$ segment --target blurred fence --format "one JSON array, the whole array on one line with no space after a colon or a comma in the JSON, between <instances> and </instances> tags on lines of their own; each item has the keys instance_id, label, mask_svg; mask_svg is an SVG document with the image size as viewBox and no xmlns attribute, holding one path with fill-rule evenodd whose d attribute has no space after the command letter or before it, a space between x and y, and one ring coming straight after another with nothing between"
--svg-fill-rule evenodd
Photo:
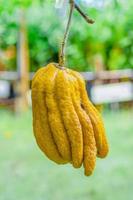
<instances>
[{"instance_id":1,"label":"blurred fence","mask_svg":"<svg viewBox=\"0 0 133 200\"><path fill-rule=\"evenodd\" d=\"M133 70L129 69L125 69L127 70L107 71L101 71L96 73L94 72L80 72L83 76L87 83L87 90L91 100L92 100L94 104L98 105L100 104L122 102L133 102ZM20 82L19 76L17 72L13 72L1 71L0 74L0 105L7 105L14 104L14 100L19 96L19 87L17 87L19 84L19 80ZM34 73L29 73L29 85L31 82L32 78L34 75ZM29 98L29 95L27 95L27 98ZM28 92L27 90L27 94L29 94Z\"/></svg>"},{"instance_id":2,"label":"blurred fence","mask_svg":"<svg viewBox=\"0 0 133 200\"><path fill-rule=\"evenodd\" d=\"M84 77L87 82L87 86L88 92L93 103L96 104L113 103L120 102L124 102L133 101L133 70L129 69L125 70L109 71L101 71L97 73L95 73L85 72L81 73Z\"/></svg>"},{"instance_id":3,"label":"blurred fence","mask_svg":"<svg viewBox=\"0 0 133 200\"><path fill-rule=\"evenodd\" d=\"M81 72L81 73L86 81L105 80L104 81L108 80L109 81L114 80L127 79L133 80L133 70L131 69L124 69L126 70L121 70L105 71L101 71L96 73L94 72ZM0 79L3 80L11 81L12 80L17 81L19 78L19 76L17 72L4 71L0 71ZM30 72L32 73L29 73L29 80L32 80L33 75L34 77L34 72Z\"/></svg>"}]
</instances>

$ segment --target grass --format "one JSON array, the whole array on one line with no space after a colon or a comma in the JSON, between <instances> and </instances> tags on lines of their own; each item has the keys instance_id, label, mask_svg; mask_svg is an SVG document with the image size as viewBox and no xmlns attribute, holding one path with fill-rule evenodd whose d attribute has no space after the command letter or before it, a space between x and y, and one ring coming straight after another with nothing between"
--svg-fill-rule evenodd
<instances>
[{"instance_id":1,"label":"grass","mask_svg":"<svg viewBox=\"0 0 133 200\"><path fill-rule=\"evenodd\" d=\"M108 135L110 146L110 154L105 160L97 159L97 165L94 174L90 177L85 177L83 174L83 169L77 170L73 169L70 165L59 166L48 160L38 148L32 133L32 121L31 112L27 112L26 114L19 116L14 116L10 112L1 111L0 114L1 117L0 122L0 192L0 200L74 200L132 200L133 198L132 189L133 185L133 115L132 111L108 112L104 114L105 123Z\"/></svg>"}]
</instances>

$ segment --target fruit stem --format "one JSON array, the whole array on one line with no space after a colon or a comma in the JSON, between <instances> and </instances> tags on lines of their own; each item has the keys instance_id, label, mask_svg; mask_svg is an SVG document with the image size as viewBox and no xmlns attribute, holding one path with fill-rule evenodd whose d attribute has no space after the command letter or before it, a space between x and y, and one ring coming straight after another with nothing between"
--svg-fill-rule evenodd
<instances>
[{"instance_id":1,"label":"fruit stem","mask_svg":"<svg viewBox=\"0 0 133 200\"><path fill-rule=\"evenodd\" d=\"M68 38L70 27L72 16L74 8L74 0L70 0L70 11L68 20L66 28L63 39L62 41L60 50L59 55L59 64L62 68L64 66L65 62L65 49Z\"/></svg>"},{"instance_id":2,"label":"fruit stem","mask_svg":"<svg viewBox=\"0 0 133 200\"><path fill-rule=\"evenodd\" d=\"M77 4L75 1L76 0L69 0L70 6L70 10L67 24L63 39L61 45L59 55L59 65L60 67L64 67L65 63L65 52L66 44L68 39L70 28L72 17L74 9L76 9L79 13L86 21L87 23L92 24L94 23L94 20L93 20L86 15Z\"/></svg>"}]
</instances>

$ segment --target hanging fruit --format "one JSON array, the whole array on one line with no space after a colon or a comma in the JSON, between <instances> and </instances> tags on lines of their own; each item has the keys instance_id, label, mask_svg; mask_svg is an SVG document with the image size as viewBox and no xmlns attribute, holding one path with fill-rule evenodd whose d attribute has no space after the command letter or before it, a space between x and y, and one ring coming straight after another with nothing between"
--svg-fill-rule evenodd
<instances>
[{"instance_id":1,"label":"hanging fruit","mask_svg":"<svg viewBox=\"0 0 133 200\"><path fill-rule=\"evenodd\" d=\"M85 175L87 176L91 175L95 167L96 160L96 156L102 158L106 156L108 152L108 146L103 123L102 119L99 113L90 101L87 94L86 89L85 83L81 75L77 72L69 69L65 67L65 52L64 52L66 41L68 34L73 11L77 7L81 14L82 12L75 2L70 0L70 13L68 22L66 30L62 44L59 56L59 63L51 63L44 67L38 70L35 75L32 82L32 98L33 120L33 124L34 134L38 145L48 158L58 164L62 164L71 163L74 168L80 168L83 164L85 171ZM88 18L84 13L83 15L87 20ZM90 19L86 21L93 22Z\"/></svg>"}]
</instances>

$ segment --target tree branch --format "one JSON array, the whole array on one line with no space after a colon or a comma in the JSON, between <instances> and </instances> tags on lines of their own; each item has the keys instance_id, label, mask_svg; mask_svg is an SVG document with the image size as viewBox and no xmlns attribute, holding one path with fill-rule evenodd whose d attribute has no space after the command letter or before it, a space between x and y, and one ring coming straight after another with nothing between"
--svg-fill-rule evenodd
<instances>
[{"instance_id":1,"label":"tree branch","mask_svg":"<svg viewBox=\"0 0 133 200\"><path fill-rule=\"evenodd\" d=\"M87 22L88 23L93 24L95 21L87 16L76 3L74 3L75 7L75 8L80 14Z\"/></svg>"}]
</instances>

